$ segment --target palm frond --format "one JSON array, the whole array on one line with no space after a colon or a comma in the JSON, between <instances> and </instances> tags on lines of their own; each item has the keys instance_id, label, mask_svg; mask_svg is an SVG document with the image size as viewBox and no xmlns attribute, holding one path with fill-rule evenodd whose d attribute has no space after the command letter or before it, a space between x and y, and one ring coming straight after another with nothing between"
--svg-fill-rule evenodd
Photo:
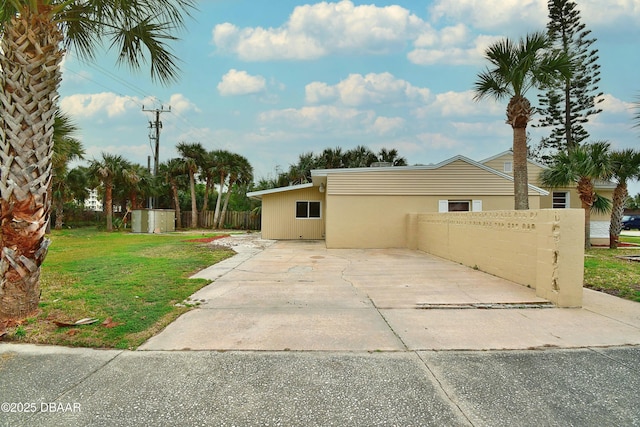
<instances>
[{"instance_id":1,"label":"palm frond","mask_svg":"<svg viewBox=\"0 0 640 427\"><path fill-rule=\"evenodd\" d=\"M591 208L591 211L597 214L607 214L611 212L613 204L609 199L597 193L596 192L594 202Z\"/></svg>"}]
</instances>

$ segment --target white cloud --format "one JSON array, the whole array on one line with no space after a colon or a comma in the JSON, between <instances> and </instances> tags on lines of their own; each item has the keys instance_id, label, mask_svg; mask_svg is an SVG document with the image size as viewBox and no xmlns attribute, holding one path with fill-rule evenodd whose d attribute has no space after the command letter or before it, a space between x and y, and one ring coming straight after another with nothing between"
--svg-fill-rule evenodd
<instances>
[{"instance_id":1,"label":"white cloud","mask_svg":"<svg viewBox=\"0 0 640 427\"><path fill-rule=\"evenodd\" d=\"M373 130L381 135L386 135L391 133L397 130L401 130L405 126L406 120L400 117L377 117L374 122L372 126Z\"/></svg>"},{"instance_id":2,"label":"white cloud","mask_svg":"<svg viewBox=\"0 0 640 427\"><path fill-rule=\"evenodd\" d=\"M312 104L321 103L327 101L333 101L339 97L339 92L336 86L330 86L323 82L313 82L305 85L305 94L306 102Z\"/></svg>"},{"instance_id":3,"label":"white cloud","mask_svg":"<svg viewBox=\"0 0 640 427\"><path fill-rule=\"evenodd\" d=\"M610 94L605 94L603 97L603 101L598 105L603 111L603 113L623 114L632 115L633 113L634 104L631 102L626 102L619 99Z\"/></svg>"},{"instance_id":4,"label":"white cloud","mask_svg":"<svg viewBox=\"0 0 640 427\"><path fill-rule=\"evenodd\" d=\"M473 101L474 93L473 91L456 92L450 91L435 95L433 101L428 104L413 110L413 115L420 119L425 119L435 117L458 117L499 116L504 115L504 111L505 105L499 103L491 100L487 100L480 102Z\"/></svg>"},{"instance_id":5,"label":"white cloud","mask_svg":"<svg viewBox=\"0 0 640 427\"><path fill-rule=\"evenodd\" d=\"M523 21L529 26L535 28L544 28L547 20L547 0L437 0L431 8L431 13L434 20L443 19L454 22L467 22L475 28L483 30L498 30L502 31L506 28L522 28Z\"/></svg>"},{"instance_id":6,"label":"white cloud","mask_svg":"<svg viewBox=\"0 0 640 427\"><path fill-rule=\"evenodd\" d=\"M173 94L170 98L169 104L171 107L172 111L178 114L183 114L191 111L198 112L202 112L198 107L182 94Z\"/></svg>"},{"instance_id":7,"label":"white cloud","mask_svg":"<svg viewBox=\"0 0 640 427\"><path fill-rule=\"evenodd\" d=\"M420 141L422 145L427 147L431 149L451 149L460 146L459 142L451 138L440 133L422 133L415 136Z\"/></svg>"},{"instance_id":8,"label":"white cloud","mask_svg":"<svg viewBox=\"0 0 640 427\"><path fill-rule=\"evenodd\" d=\"M330 86L322 82L313 82L307 85L305 89L307 102L312 103L332 102L338 100L344 105L354 107L375 104L401 104L409 102L426 102L430 93L427 88L419 88L402 79L398 79L389 73L371 73L366 75L352 74L334 86Z\"/></svg>"},{"instance_id":9,"label":"white cloud","mask_svg":"<svg viewBox=\"0 0 640 427\"><path fill-rule=\"evenodd\" d=\"M213 42L220 50L237 54L244 61L262 61L276 59L297 59L304 60L320 58L332 52L345 53L387 53L403 48L406 43L425 30L430 25L405 9L396 5L381 7L373 5L365 5L355 6L350 0L344 0L334 3L324 2L296 7L286 23L277 28L239 28L229 23L218 24L213 30Z\"/></svg>"},{"instance_id":10,"label":"white cloud","mask_svg":"<svg viewBox=\"0 0 640 427\"><path fill-rule=\"evenodd\" d=\"M266 81L264 77L258 75L256 76L249 75L246 71L239 71L235 69L231 69L222 77L222 81L217 85L217 89L222 96L239 95L244 95L258 93L264 91L266 87Z\"/></svg>"},{"instance_id":11,"label":"white cloud","mask_svg":"<svg viewBox=\"0 0 640 427\"><path fill-rule=\"evenodd\" d=\"M135 98L121 96L108 92L93 94L77 94L62 98L60 102L61 109L71 116L80 118L106 114L109 118L125 115L128 111L135 110L140 110L140 101Z\"/></svg>"},{"instance_id":12,"label":"white cloud","mask_svg":"<svg viewBox=\"0 0 640 427\"><path fill-rule=\"evenodd\" d=\"M310 128L325 131L332 129L341 129L368 126L374 121L375 114L370 111L364 111L353 108L345 108L333 106L311 106L298 109L291 108L289 109L267 111L259 114L258 121L262 123L275 124L283 124L297 128Z\"/></svg>"},{"instance_id":13,"label":"white cloud","mask_svg":"<svg viewBox=\"0 0 640 427\"><path fill-rule=\"evenodd\" d=\"M437 0L430 9L433 21L442 20L449 22L465 22L477 29L484 30L495 30L508 33L511 37L536 29L544 29L548 19L548 0ZM640 0L631 0L582 0L577 2L577 8L580 12L582 22L586 23L588 27L613 27L622 22L639 24L640 20Z\"/></svg>"},{"instance_id":14,"label":"white cloud","mask_svg":"<svg viewBox=\"0 0 640 427\"><path fill-rule=\"evenodd\" d=\"M416 43L416 49L408 53L407 58L413 63L420 65L445 64L454 65L470 65L481 64L484 60L484 54L488 46L502 37L496 36L480 35L469 41L462 39L455 38L455 44L459 44L464 47L455 46L453 39L448 42L444 42L438 37L428 38L422 37ZM458 34L468 36L466 32Z\"/></svg>"}]
</instances>

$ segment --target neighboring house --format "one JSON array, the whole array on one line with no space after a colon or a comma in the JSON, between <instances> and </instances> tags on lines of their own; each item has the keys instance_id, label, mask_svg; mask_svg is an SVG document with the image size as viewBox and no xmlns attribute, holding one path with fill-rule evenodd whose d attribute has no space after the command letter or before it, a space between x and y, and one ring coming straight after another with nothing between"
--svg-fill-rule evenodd
<instances>
[{"instance_id":1,"label":"neighboring house","mask_svg":"<svg viewBox=\"0 0 640 427\"><path fill-rule=\"evenodd\" d=\"M575 186L571 187L555 188L545 188L550 193L540 198L540 209L561 208L581 208L581 202ZM609 237L610 213L604 214L598 214L592 211L591 216L591 225L590 229L591 243L595 245L609 245ZM479 162L491 168L512 176L513 154L511 150L509 150ZM528 176L529 184L536 186L540 186L539 176L541 171L547 168L546 166L529 160L528 165ZM595 181L595 190L599 195L612 201L614 191L616 184L612 182L600 181Z\"/></svg>"},{"instance_id":2,"label":"neighboring house","mask_svg":"<svg viewBox=\"0 0 640 427\"><path fill-rule=\"evenodd\" d=\"M407 213L462 211L513 210L513 178L508 174L462 156L457 156L435 165L418 166L312 170L312 183L247 193L249 197L262 200L262 237L268 239L325 239L328 248L373 248L406 247ZM529 184L529 202L532 209L541 209L543 198L548 197L550 192Z\"/></svg>"},{"instance_id":3,"label":"neighboring house","mask_svg":"<svg viewBox=\"0 0 640 427\"><path fill-rule=\"evenodd\" d=\"M85 209L93 211L102 211L103 209L102 202L99 197L97 189L89 189L89 196L85 199L84 203Z\"/></svg>"},{"instance_id":4,"label":"neighboring house","mask_svg":"<svg viewBox=\"0 0 640 427\"><path fill-rule=\"evenodd\" d=\"M98 212L103 212L103 204L100 196L97 189L89 189L89 196L85 199L84 204L86 210ZM122 207L118 204L113 204L113 212L118 213L122 211Z\"/></svg>"}]
</instances>

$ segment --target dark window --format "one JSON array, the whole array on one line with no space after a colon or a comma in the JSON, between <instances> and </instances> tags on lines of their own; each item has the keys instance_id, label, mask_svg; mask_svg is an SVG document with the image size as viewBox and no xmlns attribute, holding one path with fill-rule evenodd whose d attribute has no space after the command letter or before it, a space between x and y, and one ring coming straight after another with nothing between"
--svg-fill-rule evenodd
<instances>
[{"instance_id":1,"label":"dark window","mask_svg":"<svg viewBox=\"0 0 640 427\"><path fill-rule=\"evenodd\" d=\"M448 201L448 212L466 212L470 211L470 202L468 201Z\"/></svg>"},{"instance_id":2,"label":"dark window","mask_svg":"<svg viewBox=\"0 0 640 427\"><path fill-rule=\"evenodd\" d=\"M309 202L309 218L320 218L320 203L319 201L317 202Z\"/></svg>"},{"instance_id":3,"label":"dark window","mask_svg":"<svg viewBox=\"0 0 640 427\"><path fill-rule=\"evenodd\" d=\"M296 218L302 219L307 218L321 218L321 210L320 201L296 201Z\"/></svg>"},{"instance_id":4,"label":"dark window","mask_svg":"<svg viewBox=\"0 0 640 427\"><path fill-rule=\"evenodd\" d=\"M296 202L296 218L307 218L308 216L308 202Z\"/></svg>"}]
</instances>

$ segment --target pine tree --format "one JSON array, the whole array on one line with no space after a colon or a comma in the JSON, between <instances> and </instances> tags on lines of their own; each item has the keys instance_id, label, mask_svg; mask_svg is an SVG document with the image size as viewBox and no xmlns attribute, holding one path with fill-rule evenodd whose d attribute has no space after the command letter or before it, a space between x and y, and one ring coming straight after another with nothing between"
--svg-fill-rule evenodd
<instances>
[{"instance_id":1,"label":"pine tree","mask_svg":"<svg viewBox=\"0 0 640 427\"><path fill-rule=\"evenodd\" d=\"M592 47L597 39L589 37L592 31L585 29L585 24L581 23L580 14L575 2L568 0L548 0L549 13L548 34L556 49L565 52L572 60L574 65L571 77L560 80L557 85L548 88L545 94L540 96L540 111L544 114L538 127L552 127L550 135L541 141L538 150L541 154L540 160L545 160L545 155L551 155L558 151L564 151L575 147L588 138L589 134L583 125L590 117L603 111L596 106L603 101L602 92L598 92L599 75L598 50Z\"/></svg>"}]
</instances>

